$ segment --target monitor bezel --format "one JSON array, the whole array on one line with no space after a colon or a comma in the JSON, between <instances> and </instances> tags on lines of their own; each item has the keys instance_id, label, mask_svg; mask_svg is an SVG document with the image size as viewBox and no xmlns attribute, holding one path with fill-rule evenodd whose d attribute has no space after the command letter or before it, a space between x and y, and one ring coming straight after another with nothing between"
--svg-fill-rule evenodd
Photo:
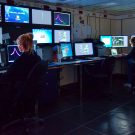
<instances>
[{"instance_id":1,"label":"monitor bezel","mask_svg":"<svg viewBox=\"0 0 135 135\"><path fill-rule=\"evenodd\" d=\"M127 45L125 46L113 46L113 40L112 43L112 48L124 48L128 47L128 38L130 38L126 35L112 35L112 37L126 37L127 39Z\"/></svg>"},{"instance_id":2,"label":"monitor bezel","mask_svg":"<svg viewBox=\"0 0 135 135\"><path fill-rule=\"evenodd\" d=\"M64 41L57 42L55 40L55 35L56 37L55 31L69 31L70 32L69 39L70 37L69 41L65 41L66 44L67 42L71 42L71 29L54 29L54 43L56 44L60 44L58 43L64 42Z\"/></svg>"},{"instance_id":3,"label":"monitor bezel","mask_svg":"<svg viewBox=\"0 0 135 135\"><path fill-rule=\"evenodd\" d=\"M74 45L74 50L73 48L74 52L74 57L77 58L86 59L90 57L94 57L94 44L91 42L75 42ZM87 43L91 43L92 45L93 54L85 55L76 55L75 44L86 44Z\"/></svg>"},{"instance_id":4,"label":"monitor bezel","mask_svg":"<svg viewBox=\"0 0 135 135\"><path fill-rule=\"evenodd\" d=\"M112 35L99 35L99 37L100 41L104 43L103 46L107 48L112 48ZM101 36L110 36L111 38L111 46L110 46L104 45L106 44L102 41L101 40Z\"/></svg>"},{"instance_id":5,"label":"monitor bezel","mask_svg":"<svg viewBox=\"0 0 135 135\"><path fill-rule=\"evenodd\" d=\"M9 64L14 62L16 60L12 61L14 60L10 61L9 60L9 52L8 47L13 46L18 47L18 45L16 44L8 44L6 47L7 60L8 65ZM19 56L18 55L18 57L19 57Z\"/></svg>"},{"instance_id":6,"label":"monitor bezel","mask_svg":"<svg viewBox=\"0 0 135 135\"><path fill-rule=\"evenodd\" d=\"M31 24L37 26L35 25L40 26L52 26L53 25L53 21L52 17L53 15L52 10L46 10L39 8L30 8L31 18ZM33 18L32 10L46 11L52 12L51 13L51 24L43 24L37 23L33 23L32 19L33 20L32 16Z\"/></svg>"},{"instance_id":7,"label":"monitor bezel","mask_svg":"<svg viewBox=\"0 0 135 135\"><path fill-rule=\"evenodd\" d=\"M51 45L53 44L53 29L49 27L48 28L46 27L34 27L32 28L33 40L34 40L33 28L34 29L35 29L39 30L37 29L41 30L39 29L47 30L51 30L52 40L52 42L50 43L38 43L37 41L37 44L38 46Z\"/></svg>"},{"instance_id":8,"label":"monitor bezel","mask_svg":"<svg viewBox=\"0 0 135 135\"><path fill-rule=\"evenodd\" d=\"M16 24L25 25L29 25L31 22L30 7L26 6L18 6L14 5L4 4L4 5L3 9L4 8L3 12L4 10L3 17L3 22L6 23L11 24L9 23L13 24L11 23ZM28 13L29 17L28 20L29 18L28 22L24 23L25 22L14 22L6 21L5 14L6 13L5 10L6 6L7 6L15 7L24 8L28 9Z\"/></svg>"},{"instance_id":9,"label":"monitor bezel","mask_svg":"<svg viewBox=\"0 0 135 135\"><path fill-rule=\"evenodd\" d=\"M53 25L56 27L71 27L71 17L71 12L67 12L57 11L53 11L53 17L52 22L53 20ZM70 24L68 25L55 24L54 17L55 12L56 13L67 14L69 14L69 20L70 18L69 22Z\"/></svg>"},{"instance_id":10,"label":"monitor bezel","mask_svg":"<svg viewBox=\"0 0 135 135\"><path fill-rule=\"evenodd\" d=\"M70 44L71 46L72 56L62 57L62 60L69 60L73 59L73 47L71 42L60 42L61 55L62 53L61 44Z\"/></svg>"}]
</instances>

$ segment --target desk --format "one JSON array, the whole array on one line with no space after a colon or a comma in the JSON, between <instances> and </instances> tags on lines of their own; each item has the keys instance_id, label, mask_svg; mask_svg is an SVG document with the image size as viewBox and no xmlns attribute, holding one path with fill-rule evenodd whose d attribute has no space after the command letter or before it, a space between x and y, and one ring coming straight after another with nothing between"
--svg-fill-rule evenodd
<instances>
[{"instance_id":1,"label":"desk","mask_svg":"<svg viewBox=\"0 0 135 135\"><path fill-rule=\"evenodd\" d=\"M69 65L75 65L79 66L80 70L79 69L80 81L80 104L82 104L83 92L83 65L86 64L92 63L106 59L104 58L99 58L99 57L95 59L94 58L87 60L80 60L65 62L55 62L51 63L48 65L50 69L51 68L55 68L53 67L61 68L62 66Z\"/></svg>"},{"instance_id":2,"label":"desk","mask_svg":"<svg viewBox=\"0 0 135 135\"><path fill-rule=\"evenodd\" d=\"M127 62L126 58L127 54L120 54L112 56L116 58L116 60L115 65L113 73L118 74L124 74L122 75L126 74L127 68ZM118 67L119 67L119 68L118 69Z\"/></svg>"},{"instance_id":3,"label":"desk","mask_svg":"<svg viewBox=\"0 0 135 135\"><path fill-rule=\"evenodd\" d=\"M52 76L54 75L53 74L54 73L55 75L57 70L56 71L52 70L54 71L51 70L53 69L59 69L66 65L75 65L79 66L80 70L79 69L80 81L80 104L82 103L82 99L83 95L82 97L83 93L83 66L84 64L93 63L97 61L100 61L106 58L95 58L97 59L91 58L93 59L85 60L80 60L65 62L56 62L50 63L48 64L48 68L50 71L49 70L50 74L51 74L47 83L47 88L50 89L50 87L53 89L54 89L54 87L52 88L53 84L52 85L52 80L50 79L53 77L53 82L54 81L56 83L55 79L58 77L54 77ZM0 72L5 72L6 70L2 71ZM51 71L52 72L54 72L52 74ZM48 75L49 77L49 74Z\"/></svg>"}]
</instances>

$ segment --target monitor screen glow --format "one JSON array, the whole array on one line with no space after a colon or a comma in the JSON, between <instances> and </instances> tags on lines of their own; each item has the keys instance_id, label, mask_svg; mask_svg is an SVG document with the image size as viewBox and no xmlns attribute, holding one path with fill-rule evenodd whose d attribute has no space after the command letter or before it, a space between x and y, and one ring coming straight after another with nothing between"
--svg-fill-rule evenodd
<instances>
[{"instance_id":1,"label":"monitor screen glow","mask_svg":"<svg viewBox=\"0 0 135 135\"><path fill-rule=\"evenodd\" d=\"M93 55L93 44L91 43L75 43L75 56L86 56Z\"/></svg>"},{"instance_id":2,"label":"monitor screen glow","mask_svg":"<svg viewBox=\"0 0 135 135\"><path fill-rule=\"evenodd\" d=\"M13 6L9 6L5 5L5 22L9 22L22 23L29 23L29 8L19 7Z\"/></svg>"},{"instance_id":3,"label":"monitor screen glow","mask_svg":"<svg viewBox=\"0 0 135 135\"><path fill-rule=\"evenodd\" d=\"M43 10L32 9L32 24L39 24L48 25L52 25L52 22L51 11L47 11Z\"/></svg>"},{"instance_id":4,"label":"monitor screen glow","mask_svg":"<svg viewBox=\"0 0 135 135\"><path fill-rule=\"evenodd\" d=\"M112 36L112 47L128 47L128 36Z\"/></svg>"},{"instance_id":5,"label":"monitor screen glow","mask_svg":"<svg viewBox=\"0 0 135 135\"><path fill-rule=\"evenodd\" d=\"M100 36L100 41L102 41L103 42L105 47L112 47L112 36Z\"/></svg>"},{"instance_id":6,"label":"monitor screen glow","mask_svg":"<svg viewBox=\"0 0 135 135\"><path fill-rule=\"evenodd\" d=\"M38 43L52 43L52 30L50 29L32 29L33 36L35 37L32 39Z\"/></svg>"},{"instance_id":7,"label":"monitor screen glow","mask_svg":"<svg viewBox=\"0 0 135 135\"><path fill-rule=\"evenodd\" d=\"M14 62L20 55L21 57L22 52L19 51L18 45L8 45L7 47L8 61L9 62Z\"/></svg>"},{"instance_id":8,"label":"monitor screen glow","mask_svg":"<svg viewBox=\"0 0 135 135\"><path fill-rule=\"evenodd\" d=\"M0 27L0 44L2 44L2 27Z\"/></svg>"},{"instance_id":9,"label":"monitor screen glow","mask_svg":"<svg viewBox=\"0 0 135 135\"><path fill-rule=\"evenodd\" d=\"M72 57L73 56L72 52L72 48L71 43L62 43L60 44L61 46L61 50L63 59L65 57Z\"/></svg>"},{"instance_id":10,"label":"monitor screen glow","mask_svg":"<svg viewBox=\"0 0 135 135\"><path fill-rule=\"evenodd\" d=\"M65 26L70 26L70 13L54 12L54 25Z\"/></svg>"},{"instance_id":11,"label":"monitor screen glow","mask_svg":"<svg viewBox=\"0 0 135 135\"><path fill-rule=\"evenodd\" d=\"M54 41L55 43L66 42L70 42L70 30L54 30Z\"/></svg>"}]
</instances>

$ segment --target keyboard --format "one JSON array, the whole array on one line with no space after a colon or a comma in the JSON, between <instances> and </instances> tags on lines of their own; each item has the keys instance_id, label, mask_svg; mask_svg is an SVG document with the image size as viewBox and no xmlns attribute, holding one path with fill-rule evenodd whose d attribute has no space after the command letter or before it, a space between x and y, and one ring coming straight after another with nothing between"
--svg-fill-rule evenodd
<instances>
[{"instance_id":1,"label":"keyboard","mask_svg":"<svg viewBox=\"0 0 135 135\"><path fill-rule=\"evenodd\" d=\"M101 60L101 57L90 57L88 58L85 59L92 60Z\"/></svg>"}]
</instances>

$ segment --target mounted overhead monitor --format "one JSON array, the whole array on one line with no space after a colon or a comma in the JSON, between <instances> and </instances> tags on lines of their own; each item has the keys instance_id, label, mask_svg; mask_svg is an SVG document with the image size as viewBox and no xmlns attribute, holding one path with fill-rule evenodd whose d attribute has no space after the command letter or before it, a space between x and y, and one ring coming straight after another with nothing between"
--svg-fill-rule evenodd
<instances>
[{"instance_id":1,"label":"mounted overhead monitor","mask_svg":"<svg viewBox=\"0 0 135 135\"><path fill-rule=\"evenodd\" d=\"M112 36L107 35L109 36L106 35L103 35L101 36L100 37L100 41L103 42L105 47L112 47Z\"/></svg>"},{"instance_id":2,"label":"mounted overhead monitor","mask_svg":"<svg viewBox=\"0 0 135 135\"><path fill-rule=\"evenodd\" d=\"M128 47L128 36L112 36L112 47Z\"/></svg>"},{"instance_id":3,"label":"mounted overhead monitor","mask_svg":"<svg viewBox=\"0 0 135 135\"><path fill-rule=\"evenodd\" d=\"M11 6L5 5L5 22L9 22L20 23L29 23L29 8L19 7L15 6Z\"/></svg>"},{"instance_id":4,"label":"mounted overhead monitor","mask_svg":"<svg viewBox=\"0 0 135 135\"><path fill-rule=\"evenodd\" d=\"M70 30L54 30L54 41L55 43L66 42L70 42L71 38L70 40Z\"/></svg>"},{"instance_id":5,"label":"mounted overhead monitor","mask_svg":"<svg viewBox=\"0 0 135 135\"><path fill-rule=\"evenodd\" d=\"M7 52L8 58L8 62L14 62L20 55L21 57L22 52L19 51L18 46L19 45L7 45Z\"/></svg>"},{"instance_id":6,"label":"mounted overhead monitor","mask_svg":"<svg viewBox=\"0 0 135 135\"><path fill-rule=\"evenodd\" d=\"M68 13L58 12L54 12L54 25L63 26L70 26L70 15L72 14Z\"/></svg>"},{"instance_id":7,"label":"mounted overhead monitor","mask_svg":"<svg viewBox=\"0 0 135 135\"><path fill-rule=\"evenodd\" d=\"M48 25L52 25L52 16L51 11L40 10L36 9L32 9L32 24L39 24Z\"/></svg>"},{"instance_id":8,"label":"mounted overhead monitor","mask_svg":"<svg viewBox=\"0 0 135 135\"><path fill-rule=\"evenodd\" d=\"M52 30L50 29L32 29L33 36L35 37L32 39L38 43L52 43Z\"/></svg>"}]
</instances>

